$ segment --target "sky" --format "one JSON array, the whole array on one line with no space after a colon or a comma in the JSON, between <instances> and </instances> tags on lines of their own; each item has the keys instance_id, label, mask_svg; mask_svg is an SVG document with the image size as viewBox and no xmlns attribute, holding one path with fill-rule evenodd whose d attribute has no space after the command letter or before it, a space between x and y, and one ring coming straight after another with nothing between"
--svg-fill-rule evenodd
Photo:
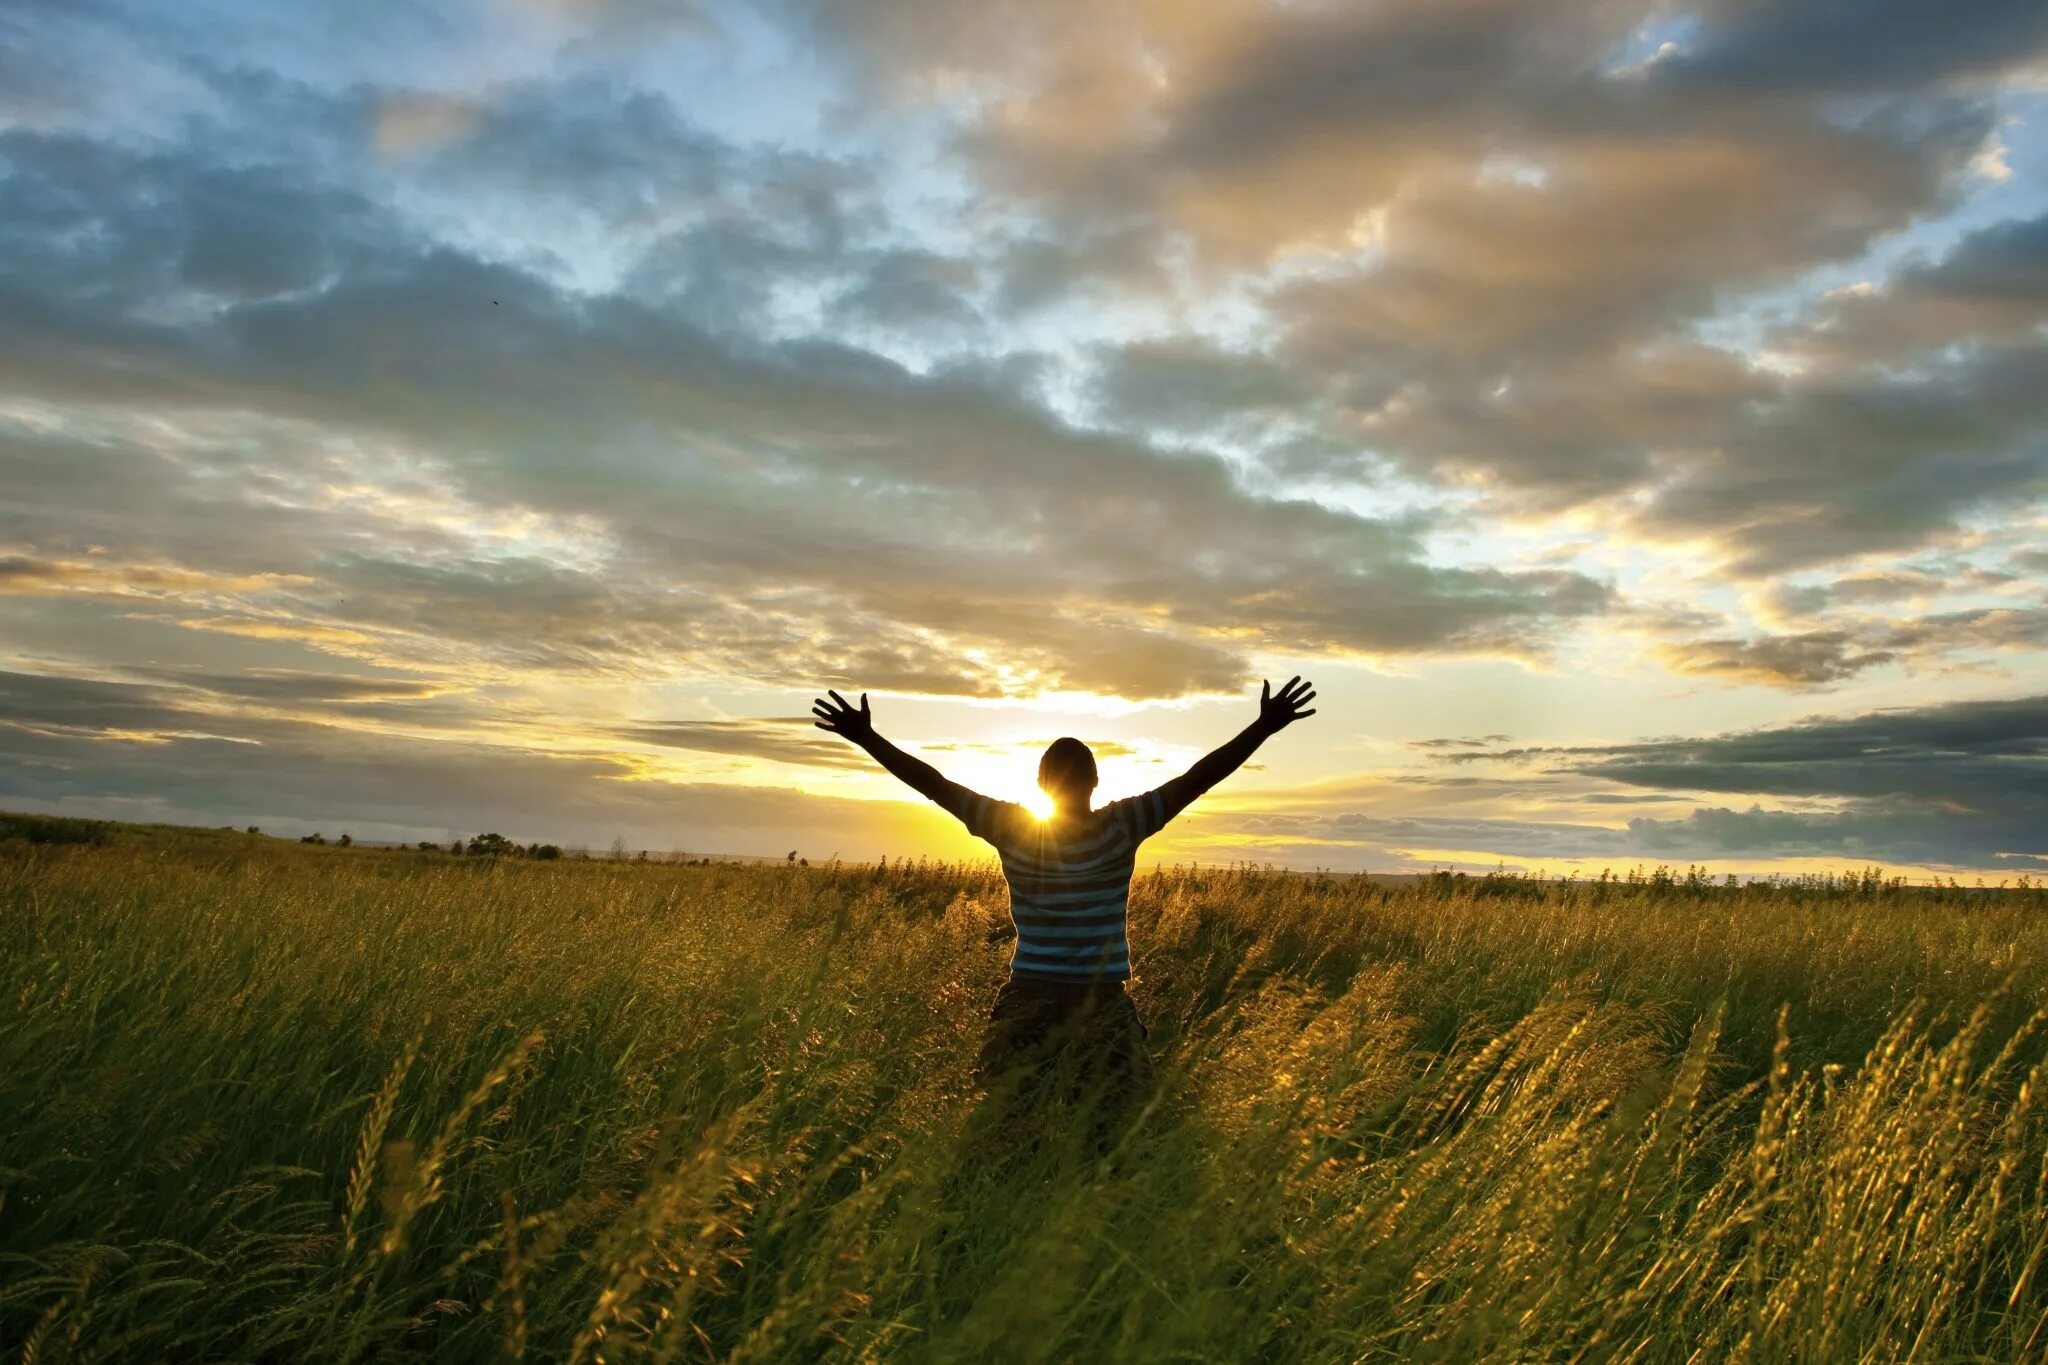
<instances>
[{"instance_id":1,"label":"sky","mask_svg":"<svg viewBox=\"0 0 2048 1365\"><path fill-rule=\"evenodd\" d=\"M1661 863L1758 874L1879 866L1902 875L2006 879L2048 871L2048 16L2040 0L987 0L387 0L0 1L0 807L393 841L497 832L569 845L853 859L988 852L808 718L821 689L869 693L881 732L991 796L1025 798L1044 743L1070 733L1097 747L1106 799L1149 789L1251 720L1261 678L1312 677L1319 708L1147 847L1147 858L1391 872L1504 866L1562 875Z\"/></svg>"}]
</instances>

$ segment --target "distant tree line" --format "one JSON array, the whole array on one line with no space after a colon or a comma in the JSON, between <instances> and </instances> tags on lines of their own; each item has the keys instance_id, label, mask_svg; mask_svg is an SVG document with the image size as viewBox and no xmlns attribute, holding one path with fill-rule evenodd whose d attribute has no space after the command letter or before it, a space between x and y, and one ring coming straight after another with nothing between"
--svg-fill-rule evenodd
<instances>
[{"instance_id":1,"label":"distant tree line","mask_svg":"<svg viewBox=\"0 0 2048 1365\"><path fill-rule=\"evenodd\" d=\"M563 857L563 850L553 843L537 843L521 845L495 832L478 834L469 840L465 848L459 840L451 845L450 851L464 853L469 856L499 857L503 856L526 857L541 860L554 860ZM432 847L424 843L421 847Z\"/></svg>"},{"instance_id":2,"label":"distant tree line","mask_svg":"<svg viewBox=\"0 0 2048 1365\"><path fill-rule=\"evenodd\" d=\"M447 852L455 855L489 857L522 857L540 860L555 860L564 857L563 849L556 844L536 842L522 845L496 832L485 832L465 841L457 837L445 846L430 840L419 840L414 847L420 852ZM301 836L301 844L325 845L329 842L323 832ZM334 842L341 847L351 847L354 842L349 834L343 833Z\"/></svg>"}]
</instances>

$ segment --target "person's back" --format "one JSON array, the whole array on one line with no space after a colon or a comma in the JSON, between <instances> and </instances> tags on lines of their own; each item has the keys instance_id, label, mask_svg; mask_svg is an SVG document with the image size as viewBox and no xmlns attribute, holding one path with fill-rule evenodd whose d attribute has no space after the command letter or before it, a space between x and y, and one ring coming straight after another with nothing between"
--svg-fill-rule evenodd
<instances>
[{"instance_id":1,"label":"person's back","mask_svg":"<svg viewBox=\"0 0 2048 1365\"><path fill-rule=\"evenodd\" d=\"M1243 764L1266 738L1309 714L1313 691L1296 677L1276 695L1263 688L1258 719L1184 773L1150 792L1095 808L1091 804L1098 777L1093 752L1077 739L1061 738L1047 748L1039 766L1039 784L1053 802L1053 813L1042 818L1020 805L990 798L952 782L875 733L865 693L857 711L835 692L813 704L819 726L859 744L889 771L961 820L970 832L997 848L1008 884L1016 938L1007 979L993 1007L979 1065L985 1081L1054 1046L1073 1055L1081 1085L1121 1092L1131 1090L1147 1068L1143 1026L1125 988L1132 974L1127 937L1127 907L1139 846L1202 793Z\"/></svg>"}]
</instances>

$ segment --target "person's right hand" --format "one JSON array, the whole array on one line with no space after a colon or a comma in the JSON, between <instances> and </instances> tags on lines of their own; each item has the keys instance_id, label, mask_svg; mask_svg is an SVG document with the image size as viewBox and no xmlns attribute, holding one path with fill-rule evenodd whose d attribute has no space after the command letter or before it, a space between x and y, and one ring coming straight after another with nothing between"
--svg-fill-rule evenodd
<instances>
[{"instance_id":1,"label":"person's right hand","mask_svg":"<svg viewBox=\"0 0 2048 1365\"><path fill-rule=\"evenodd\" d=\"M1263 682L1260 703L1260 723L1269 734L1278 732L1293 722L1315 714L1315 709L1304 709L1316 696L1312 684L1305 683L1298 675L1285 684L1278 694L1271 693L1270 682Z\"/></svg>"},{"instance_id":2,"label":"person's right hand","mask_svg":"<svg viewBox=\"0 0 2048 1365\"><path fill-rule=\"evenodd\" d=\"M814 699L813 713L818 719L814 722L817 727L842 736L857 744L864 744L875 735L867 694L861 694L860 705L857 710L835 691L828 689L829 702L823 698Z\"/></svg>"}]
</instances>

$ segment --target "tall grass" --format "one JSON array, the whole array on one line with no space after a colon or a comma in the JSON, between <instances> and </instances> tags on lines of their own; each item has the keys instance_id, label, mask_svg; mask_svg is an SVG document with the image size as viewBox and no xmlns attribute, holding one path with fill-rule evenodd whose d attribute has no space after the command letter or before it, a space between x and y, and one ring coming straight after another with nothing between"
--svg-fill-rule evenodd
<instances>
[{"instance_id":1,"label":"tall grass","mask_svg":"<svg viewBox=\"0 0 2048 1365\"><path fill-rule=\"evenodd\" d=\"M1351 880L1208 872L1143 876L1132 903L1138 999L1162 1073L1156 1094L1102 1149L1072 1111L1001 1116L977 1096L969 1069L1006 952L1002 886L983 868L773 869L489 861L229 842L18 849L0 860L0 1339L15 1359L538 1360L1961 1360L2038 1358L2048 1347L2048 1138L2042 1100L2048 909L2041 897L1481 883L1389 888Z\"/></svg>"}]
</instances>

